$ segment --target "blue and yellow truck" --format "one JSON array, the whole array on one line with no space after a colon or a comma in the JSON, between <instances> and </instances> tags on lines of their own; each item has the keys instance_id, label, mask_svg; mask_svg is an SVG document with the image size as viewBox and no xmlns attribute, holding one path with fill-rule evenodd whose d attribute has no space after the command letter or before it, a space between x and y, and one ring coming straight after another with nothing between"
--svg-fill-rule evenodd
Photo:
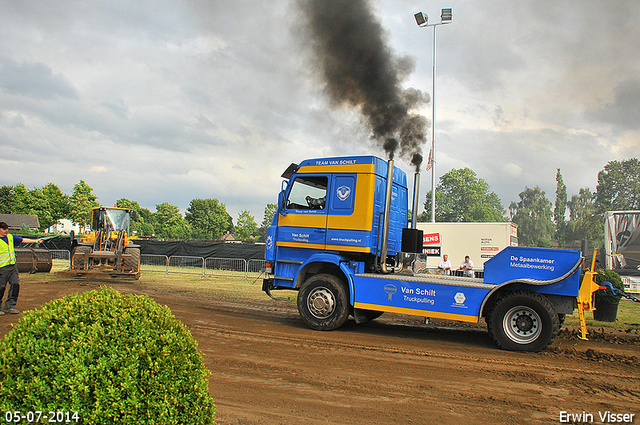
<instances>
[{"instance_id":1,"label":"blue and yellow truck","mask_svg":"<svg viewBox=\"0 0 640 425\"><path fill-rule=\"evenodd\" d=\"M415 274L402 267L401 253L418 253L422 251L422 232L408 224L409 203L407 175L393 163L374 156L351 156L313 159L290 165L282 175L284 179L278 198L278 207L267 233L265 254L267 273L262 289L269 295L276 289L298 290L297 306L304 323L314 330L330 330L340 328L351 315L359 323L374 319L387 312L476 323L484 318L491 336L500 348L518 351L541 351L553 343L566 314L571 314L577 306L592 309L591 297L597 286L587 288L583 303L579 302L581 255L580 251L518 247L508 247L485 263L483 277L476 278L429 274Z\"/></svg>"}]
</instances>

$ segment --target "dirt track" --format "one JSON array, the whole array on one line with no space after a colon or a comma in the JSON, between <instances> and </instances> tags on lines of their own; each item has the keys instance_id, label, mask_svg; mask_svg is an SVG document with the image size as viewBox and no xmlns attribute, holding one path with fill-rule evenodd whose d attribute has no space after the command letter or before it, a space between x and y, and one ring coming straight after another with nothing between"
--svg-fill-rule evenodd
<instances>
[{"instance_id":1,"label":"dirt track","mask_svg":"<svg viewBox=\"0 0 640 425\"><path fill-rule=\"evenodd\" d=\"M577 340L575 330L564 331L548 351L536 354L507 352L496 349L484 328L476 326L444 327L445 321L426 326L420 318L386 315L369 324L357 325L350 320L344 328L330 332L311 331L302 324L293 303L242 301L232 301L155 289L149 285L128 283L109 285L123 292L145 294L170 307L176 316L187 325L197 340L211 374L210 389L217 406L216 422L221 425L292 424L560 424L560 412L593 414L593 423L601 423L598 412L635 414L633 423L640 423L640 332L598 331L588 342ZM18 307L23 310L35 308L50 300L73 292L96 289L99 285L64 281L23 282ZM3 315L0 319L0 334L4 335L20 317Z\"/></svg>"}]
</instances>

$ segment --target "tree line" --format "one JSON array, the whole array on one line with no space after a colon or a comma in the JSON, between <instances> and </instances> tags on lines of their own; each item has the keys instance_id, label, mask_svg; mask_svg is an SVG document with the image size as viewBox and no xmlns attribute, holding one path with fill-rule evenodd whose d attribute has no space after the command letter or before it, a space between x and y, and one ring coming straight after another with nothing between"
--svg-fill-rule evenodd
<instances>
[{"instance_id":1,"label":"tree line","mask_svg":"<svg viewBox=\"0 0 640 425\"><path fill-rule=\"evenodd\" d=\"M525 188L519 195L520 200L511 202L507 210L488 184L469 168L454 169L440 177L436 190L436 222L485 222L512 221L518 225L519 244L523 246L548 247L554 242L561 247L570 246L573 242L588 239L593 246L602 246L604 231L604 215L606 211L640 210L640 160L633 158L625 161L610 161L598 174L597 185L593 193L589 187L582 188L569 199L560 168L556 173L555 203L551 202L539 186ZM155 236L159 238L178 240L219 240L227 232L232 233L237 241L264 241L268 227L277 210L277 204L266 204L263 222L258 226L248 210L240 212L235 225L224 204L217 199L192 199L183 217L177 206L165 202L157 205L154 213L135 202L124 198L116 201L116 206L135 210L138 220L131 223L131 229L141 236ZM99 205L91 187L81 179L70 195L66 195L52 182L41 188L28 189L22 184L0 187L0 213L37 215L43 231L65 218L86 228L89 224L91 208ZM430 221L431 197L431 192L426 194L425 211L417 217L418 221Z\"/></svg>"},{"instance_id":2,"label":"tree line","mask_svg":"<svg viewBox=\"0 0 640 425\"><path fill-rule=\"evenodd\" d=\"M122 198L117 201L115 207L131 209L136 212L137 220L131 222L131 231L140 236L154 236L159 238L177 240L220 240L226 232L232 233L237 240L250 241L257 241L259 233L255 219L248 210L240 212L235 226L231 216L226 210L226 205L217 199L192 199L183 217L178 207L167 202L156 205L156 211L152 212L148 209L140 206L138 202ZM91 187L82 180L74 186L72 195L64 194L57 185L50 183L41 188L28 189L21 183L14 186L0 186L0 214L29 214L38 216L41 232L56 224L61 219L68 219L79 225L82 230L87 229L90 224L91 209L100 205Z\"/></svg>"},{"instance_id":3,"label":"tree line","mask_svg":"<svg viewBox=\"0 0 640 425\"><path fill-rule=\"evenodd\" d=\"M436 221L449 222L490 222L510 220L518 225L519 244L523 246L540 247L550 247L554 241L561 247L566 247L575 242L587 239L592 246L602 246L604 235L604 215L606 211L640 210L640 163L636 157L625 161L610 161L598 174L597 185L594 193L587 187L581 189L569 199L560 168L556 173L556 183L555 204L550 201L538 185L532 188L526 187L519 195L519 201L512 201L506 211L497 195L491 191L489 185L469 168L453 169L441 177L436 188ZM431 191L426 195L425 212L416 217L418 221L430 221L431 201Z\"/></svg>"}]
</instances>

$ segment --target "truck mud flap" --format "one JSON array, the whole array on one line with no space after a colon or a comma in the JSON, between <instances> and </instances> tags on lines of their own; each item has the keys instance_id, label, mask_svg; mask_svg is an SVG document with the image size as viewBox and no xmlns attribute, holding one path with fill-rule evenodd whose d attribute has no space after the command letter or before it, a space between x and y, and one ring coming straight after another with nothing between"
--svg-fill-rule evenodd
<instances>
[{"instance_id":1,"label":"truck mud flap","mask_svg":"<svg viewBox=\"0 0 640 425\"><path fill-rule=\"evenodd\" d=\"M288 301L291 299L288 297L274 297L271 293L271 289L273 289L273 285L274 279L272 278L267 278L263 279L263 284L262 288L263 292L265 292L267 296L276 301Z\"/></svg>"}]
</instances>

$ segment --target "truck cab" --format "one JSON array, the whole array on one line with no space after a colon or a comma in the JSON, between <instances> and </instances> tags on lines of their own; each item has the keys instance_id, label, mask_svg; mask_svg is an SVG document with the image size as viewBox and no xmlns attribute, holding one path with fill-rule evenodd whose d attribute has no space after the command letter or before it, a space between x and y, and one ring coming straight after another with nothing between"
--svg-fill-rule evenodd
<instances>
[{"instance_id":1,"label":"truck cab","mask_svg":"<svg viewBox=\"0 0 640 425\"><path fill-rule=\"evenodd\" d=\"M265 259L273 264L274 278L270 283L273 289L295 289L301 285L299 267L315 256L325 254L324 259L335 266L354 258L364 261L368 270L375 267L375 257L380 255L381 229L381 218L384 212L384 194L388 171L388 163L374 156L346 157L308 160L289 166L283 175L286 180L279 195L278 208L267 234ZM394 257L400 250L402 230L406 225L408 216L407 203L407 178L403 171L397 168L393 170L392 205L390 216L388 256Z\"/></svg>"}]
</instances>

